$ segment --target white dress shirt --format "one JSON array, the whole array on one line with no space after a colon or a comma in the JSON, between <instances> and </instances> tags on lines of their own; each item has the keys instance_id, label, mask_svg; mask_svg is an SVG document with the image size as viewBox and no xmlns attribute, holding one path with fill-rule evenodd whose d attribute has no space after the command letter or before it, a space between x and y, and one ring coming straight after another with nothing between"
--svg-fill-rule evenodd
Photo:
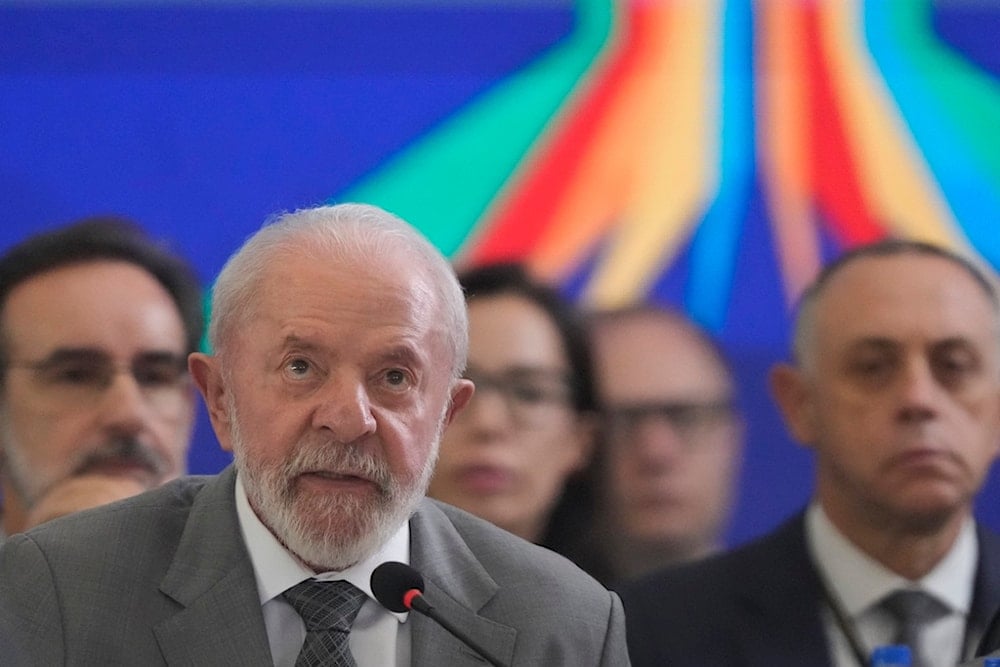
<instances>
[{"instance_id":1,"label":"white dress shirt","mask_svg":"<svg viewBox=\"0 0 1000 667\"><path fill-rule=\"evenodd\" d=\"M407 521L382 548L371 557L341 572L315 573L284 548L250 507L241 479L237 474L236 487L236 508L241 531L253 566L271 652L275 667L293 667L305 639L306 630L301 617L281 595L285 590L309 578L324 580L347 580L368 595L350 631L349 645L359 667L403 667L410 664L410 624L406 622L408 613L391 613L375 600L370 587L370 574L380 564L387 561L409 562L409 525Z\"/></svg>"},{"instance_id":2,"label":"white dress shirt","mask_svg":"<svg viewBox=\"0 0 1000 667\"><path fill-rule=\"evenodd\" d=\"M858 549L834 526L819 505L814 503L807 511L806 522L807 544L820 575L838 600L866 650L870 652L876 646L891 644L896 629L892 616L877 606L885 596L898 589L919 589L932 595L951 611L927 626L921 638L923 652L934 667L954 667L962 657L966 623L971 605L978 554L978 546L974 523L971 519L963 524L955 543L940 563L924 577L916 581L911 581L890 571ZM824 606L824 622L833 652L833 664L837 667L858 667L845 635L831 611Z\"/></svg>"}]
</instances>

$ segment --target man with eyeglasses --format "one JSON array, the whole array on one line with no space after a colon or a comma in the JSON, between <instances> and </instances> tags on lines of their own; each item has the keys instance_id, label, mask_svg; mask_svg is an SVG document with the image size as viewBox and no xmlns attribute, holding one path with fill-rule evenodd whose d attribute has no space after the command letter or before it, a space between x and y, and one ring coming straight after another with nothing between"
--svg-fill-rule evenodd
<instances>
[{"instance_id":1,"label":"man with eyeglasses","mask_svg":"<svg viewBox=\"0 0 1000 667\"><path fill-rule=\"evenodd\" d=\"M595 467L600 473L601 500L594 549L602 549L613 582L620 582L670 564L702 557L719 549L730 516L742 452L743 422L735 407L733 378L726 359L709 335L681 313L651 304L593 313L589 321L604 417L604 441Z\"/></svg>"},{"instance_id":2,"label":"man with eyeglasses","mask_svg":"<svg viewBox=\"0 0 1000 667\"><path fill-rule=\"evenodd\" d=\"M0 487L3 493L2 535L11 535L46 519L155 486L185 472L195 412L194 388L187 375L187 355L198 349L203 329L202 291L193 271L182 259L166 251L132 222L117 218L91 218L23 240L0 257Z\"/></svg>"}]
</instances>

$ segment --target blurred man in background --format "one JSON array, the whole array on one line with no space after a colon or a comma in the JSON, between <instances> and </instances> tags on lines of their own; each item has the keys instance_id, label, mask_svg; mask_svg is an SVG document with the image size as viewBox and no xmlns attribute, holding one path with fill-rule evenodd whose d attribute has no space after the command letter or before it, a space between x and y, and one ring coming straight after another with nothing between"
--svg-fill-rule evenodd
<instances>
[{"instance_id":1,"label":"blurred man in background","mask_svg":"<svg viewBox=\"0 0 1000 667\"><path fill-rule=\"evenodd\" d=\"M195 392L187 372L187 355L198 349L203 330L202 291L189 265L153 241L135 224L118 218L93 218L27 239L0 256L0 486L3 493L2 533L8 535L24 530L35 507L51 492L50 504L37 509L31 523L158 485L185 472L195 413Z\"/></svg>"},{"instance_id":2,"label":"blurred man in background","mask_svg":"<svg viewBox=\"0 0 1000 667\"><path fill-rule=\"evenodd\" d=\"M599 521L595 541L603 550L613 583L633 578L662 566L703 557L721 548L733 506L742 454L743 422L736 409L734 380L726 359L709 335L680 313L652 306L640 306L594 314L590 321L601 403L604 409L604 439L595 469L598 492Z\"/></svg>"}]
</instances>

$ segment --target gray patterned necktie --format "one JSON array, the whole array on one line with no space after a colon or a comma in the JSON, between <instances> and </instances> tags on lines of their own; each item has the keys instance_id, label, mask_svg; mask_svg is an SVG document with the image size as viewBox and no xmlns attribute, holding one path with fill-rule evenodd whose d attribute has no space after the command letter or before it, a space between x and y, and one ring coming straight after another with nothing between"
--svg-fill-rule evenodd
<instances>
[{"instance_id":1,"label":"gray patterned necktie","mask_svg":"<svg viewBox=\"0 0 1000 667\"><path fill-rule=\"evenodd\" d=\"M295 667L357 667L349 648L349 633L353 622L367 594L346 581L318 581L311 578L285 591L283 596L303 619L307 632L303 646L296 660Z\"/></svg>"},{"instance_id":2,"label":"gray patterned necktie","mask_svg":"<svg viewBox=\"0 0 1000 667\"><path fill-rule=\"evenodd\" d=\"M918 590L897 590L882 600L881 606L892 615L898 625L894 643L909 646L913 657L912 663L913 667L928 667L929 663L922 649L921 636L928 625L946 614L948 610L941 602L931 595Z\"/></svg>"}]
</instances>

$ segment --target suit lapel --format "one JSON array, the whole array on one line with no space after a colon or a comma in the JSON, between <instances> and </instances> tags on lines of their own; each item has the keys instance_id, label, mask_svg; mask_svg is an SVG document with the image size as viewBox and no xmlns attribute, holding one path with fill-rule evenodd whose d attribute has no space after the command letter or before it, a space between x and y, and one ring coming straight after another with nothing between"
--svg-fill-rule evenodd
<instances>
[{"instance_id":1,"label":"suit lapel","mask_svg":"<svg viewBox=\"0 0 1000 667\"><path fill-rule=\"evenodd\" d=\"M176 615L156 626L153 631L168 665L200 663L212 664L272 665L254 574L237 521L234 498L235 470L231 467L208 482L194 500L189 519L170 567L161 584L161 591L183 607Z\"/></svg>"},{"instance_id":2,"label":"suit lapel","mask_svg":"<svg viewBox=\"0 0 1000 667\"><path fill-rule=\"evenodd\" d=\"M512 659L517 630L477 614L494 596L499 587L469 548L447 517L432 501L424 500L411 520L411 563L425 575L425 596L442 614L508 665ZM410 614L413 623L412 640L412 662L415 667L444 665L469 666L487 664L484 660L432 620L417 614Z\"/></svg>"}]
</instances>

